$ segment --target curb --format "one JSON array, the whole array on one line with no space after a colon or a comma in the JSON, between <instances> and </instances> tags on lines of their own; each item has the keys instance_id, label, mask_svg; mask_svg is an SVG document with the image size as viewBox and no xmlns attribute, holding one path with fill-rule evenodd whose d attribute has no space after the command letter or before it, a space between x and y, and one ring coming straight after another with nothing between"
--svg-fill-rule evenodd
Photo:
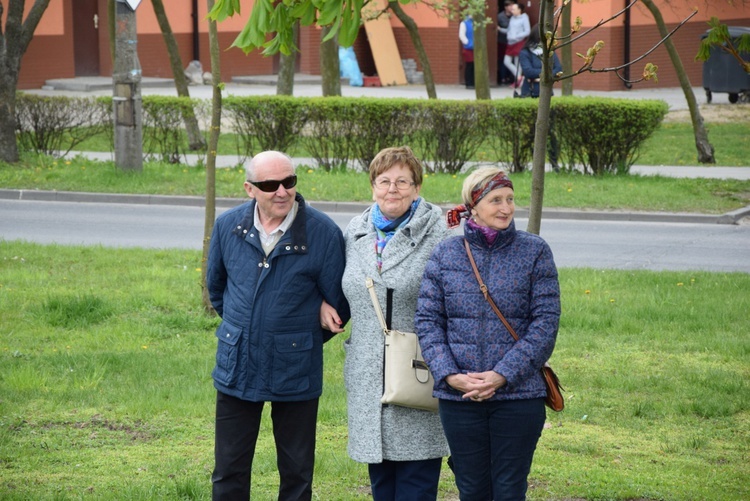
<instances>
[{"instance_id":1,"label":"curb","mask_svg":"<svg viewBox=\"0 0 750 501\"><path fill-rule=\"evenodd\" d=\"M0 189L0 199L89 203L108 203L205 207L205 198L197 196L179 196L132 194L121 194L13 189ZM742 218L750 216L750 206L721 215L712 215L687 213L639 212L627 212L557 209L543 209L543 218L548 219L618 221L676 223L721 224L737 224ZM361 213L371 203L310 201L310 205L324 212L351 213ZM247 200L246 198L216 198L216 207L229 208L240 204ZM517 208L515 216L523 219L528 218L529 212L527 208ZM443 206L445 211L449 206Z\"/></svg>"}]
</instances>

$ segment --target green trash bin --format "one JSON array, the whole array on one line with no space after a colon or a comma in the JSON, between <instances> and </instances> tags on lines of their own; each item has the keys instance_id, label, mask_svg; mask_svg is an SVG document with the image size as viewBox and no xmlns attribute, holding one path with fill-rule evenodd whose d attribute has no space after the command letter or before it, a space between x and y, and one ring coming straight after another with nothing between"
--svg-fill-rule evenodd
<instances>
[{"instance_id":1,"label":"green trash bin","mask_svg":"<svg viewBox=\"0 0 750 501\"><path fill-rule=\"evenodd\" d=\"M750 74L746 73L734 56L718 47L711 46L709 59L703 63L703 87L706 92L707 102L712 103L712 93L729 93L729 102L734 103L739 101L750 102ZM730 37L735 40L744 35L750 35L750 27L728 27ZM750 53L744 52L740 56L746 61L750 61ZM708 31L700 36L704 40L708 35Z\"/></svg>"}]
</instances>

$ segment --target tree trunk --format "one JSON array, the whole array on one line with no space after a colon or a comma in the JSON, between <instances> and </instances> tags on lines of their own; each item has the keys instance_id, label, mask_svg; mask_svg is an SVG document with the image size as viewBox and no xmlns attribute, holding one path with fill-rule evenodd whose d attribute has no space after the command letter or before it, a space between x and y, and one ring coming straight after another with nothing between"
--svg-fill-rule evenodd
<instances>
[{"instance_id":1,"label":"tree trunk","mask_svg":"<svg viewBox=\"0 0 750 501\"><path fill-rule=\"evenodd\" d=\"M416 23L402 8L398 0L389 0L388 4L391 11L395 13L398 18L406 28L410 36L419 60L423 72L425 85L429 99L437 99L437 97L433 74L431 68L430 62L418 31L418 27Z\"/></svg>"},{"instance_id":2,"label":"tree trunk","mask_svg":"<svg viewBox=\"0 0 750 501\"><path fill-rule=\"evenodd\" d=\"M33 36L35 30L50 0L36 0L29 11L24 22L24 2L16 0L11 0L7 3L9 7L5 22L4 31L0 28L0 161L11 163L18 162L19 158L16 137L15 109L16 105L16 93L22 58ZM3 3L0 3L0 20L3 20Z\"/></svg>"},{"instance_id":3,"label":"tree trunk","mask_svg":"<svg viewBox=\"0 0 750 501\"><path fill-rule=\"evenodd\" d=\"M167 49L176 88L178 96L185 97L189 99L190 95L182 61L179 53L179 49L167 17L162 0L151 0ZM205 149L206 144L200 129L193 107L191 106L189 110L184 110L183 114L189 145L189 149L193 151Z\"/></svg>"},{"instance_id":4,"label":"tree trunk","mask_svg":"<svg viewBox=\"0 0 750 501\"><path fill-rule=\"evenodd\" d=\"M340 70L339 65L338 46L336 36L321 44L320 53L320 68L322 79L322 90L323 96L341 96ZM331 27L323 27L321 37L324 38L330 31Z\"/></svg>"},{"instance_id":5,"label":"tree trunk","mask_svg":"<svg viewBox=\"0 0 750 501\"><path fill-rule=\"evenodd\" d=\"M474 51L474 64L476 97L478 99L487 100L491 99L489 80L489 63L487 41L486 27L483 21L485 17L483 13L481 16L477 16L473 23Z\"/></svg>"},{"instance_id":6,"label":"tree trunk","mask_svg":"<svg viewBox=\"0 0 750 501\"><path fill-rule=\"evenodd\" d=\"M555 0L540 0L540 32L544 48L542 66L542 73L540 77L540 94L538 100L538 110L535 131L532 170L532 184L527 231L534 234L540 234L543 205L545 174L545 165L546 149L550 120L553 77L552 73L553 65L553 59L547 48L544 33L551 30L555 5Z\"/></svg>"},{"instance_id":7,"label":"tree trunk","mask_svg":"<svg viewBox=\"0 0 750 501\"><path fill-rule=\"evenodd\" d=\"M211 304L206 283L208 257L212 232L216 215L216 195L215 188L216 166L216 157L221 126L222 100L220 85L221 80L220 61L220 51L216 21L208 20L208 27L212 80L212 100L211 127L208 140L208 146L206 156L206 206L204 224L204 235L203 240L201 274L202 298L203 305L206 312L213 313L214 309ZM207 0L208 11L211 11L215 0Z\"/></svg>"},{"instance_id":8,"label":"tree trunk","mask_svg":"<svg viewBox=\"0 0 750 501\"><path fill-rule=\"evenodd\" d=\"M573 58L572 45L567 43L560 51L562 68L565 75L570 75L573 71ZM561 32L566 36L571 33L571 21L572 3L569 3L563 7L561 14ZM562 96L569 96L573 95L573 78L567 78L562 81Z\"/></svg>"},{"instance_id":9,"label":"tree trunk","mask_svg":"<svg viewBox=\"0 0 750 501\"><path fill-rule=\"evenodd\" d=\"M277 83L277 95L293 95L294 85L294 78L297 52L295 49L290 55L281 54ZM295 41L295 45L298 43L299 21L295 21L293 29L293 40Z\"/></svg>"},{"instance_id":10,"label":"tree trunk","mask_svg":"<svg viewBox=\"0 0 750 501\"><path fill-rule=\"evenodd\" d=\"M697 160L701 163L715 163L714 150L708 139L708 134L703 122L703 118L701 114L690 82L678 53L674 46L671 38L667 38L664 43L678 77L679 81L689 107L690 114L693 127L697 152ZM667 36L669 32L664 22L663 16L657 6L650 0L643 0L642 2L651 13L655 20L660 34L662 38Z\"/></svg>"}]
</instances>

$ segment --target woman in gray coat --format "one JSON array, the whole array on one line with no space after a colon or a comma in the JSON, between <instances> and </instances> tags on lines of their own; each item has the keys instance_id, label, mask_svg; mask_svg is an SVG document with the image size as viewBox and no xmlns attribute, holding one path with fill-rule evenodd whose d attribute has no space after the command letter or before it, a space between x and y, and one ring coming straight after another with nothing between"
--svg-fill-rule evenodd
<instances>
[{"instance_id":1,"label":"woman in gray coat","mask_svg":"<svg viewBox=\"0 0 750 501\"><path fill-rule=\"evenodd\" d=\"M436 500L442 460L449 452L438 413L380 403L383 392L384 336L365 283L371 277L385 316L391 319L390 328L413 332L417 297L424 268L433 248L448 235L441 209L419 197L422 181L422 166L409 147L384 148L370 164L370 179L375 203L351 221L345 233L346 249L346 266L343 278L343 289L352 310L352 334L345 344L346 357L344 371L347 394L349 434L348 453L354 460L368 464L374 500ZM392 301L388 301L388 290L392 291ZM390 315L385 310L391 304Z\"/></svg>"}]
</instances>

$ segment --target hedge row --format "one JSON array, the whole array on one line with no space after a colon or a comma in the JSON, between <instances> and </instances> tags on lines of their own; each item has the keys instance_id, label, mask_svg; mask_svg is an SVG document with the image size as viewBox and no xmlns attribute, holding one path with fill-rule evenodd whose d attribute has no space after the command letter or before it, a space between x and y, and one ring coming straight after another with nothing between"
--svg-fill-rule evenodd
<instances>
[{"instance_id":1,"label":"hedge row","mask_svg":"<svg viewBox=\"0 0 750 501\"><path fill-rule=\"evenodd\" d=\"M286 96L226 97L223 101L225 124L235 134L237 155L250 157L260 151L301 149L314 158L319 167L328 170L353 166L364 170L378 151L387 146L409 144L424 161L429 171L457 173L482 150L513 173L526 169L531 160L537 108L536 100L455 101L449 100L350 98L305 98ZM627 172L637 157L638 149L660 124L668 108L663 101L570 97L553 98L552 131L559 144L561 165L594 174ZM107 131L112 136L111 98L69 98L33 96L19 93L17 103L19 144L22 149L51 153L61 150L63 144L71 148L90 135ZM208 117L209 101L173 97L143 96L144 149L166 161L177 162L188 149L181 118L193 106L198 117ZM209 130L204 119L202 130Z\"/></svg>"}]
</instances>

